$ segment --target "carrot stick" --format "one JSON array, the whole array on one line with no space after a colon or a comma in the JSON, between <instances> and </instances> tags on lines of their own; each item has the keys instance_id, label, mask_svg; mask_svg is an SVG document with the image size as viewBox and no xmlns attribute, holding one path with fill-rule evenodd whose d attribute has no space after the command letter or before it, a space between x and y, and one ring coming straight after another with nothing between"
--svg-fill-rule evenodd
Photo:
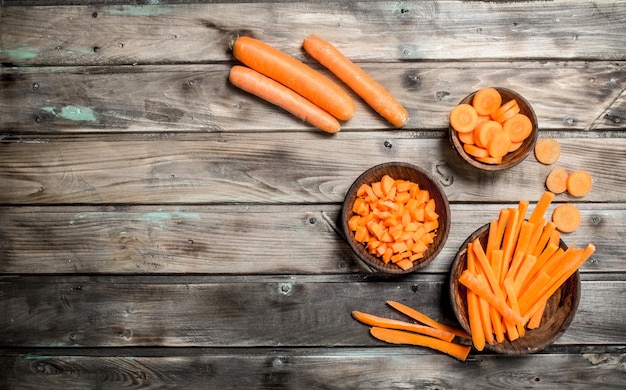
<instances>
[{"instance_id":1,"label":"carrot stick","mask_svg":"<svg viewBox=\"0 0 626 390\"><path fill-rule=\"evenodd\" d=\"M476 293L477 295L486 300L500 312L506 321L509 321L514 324L522 321L521 317L511 309L503 299L492 292L488 284L480 280L481 279L467 270L464 270L459 278L459 282Z\"/></svg>"},{"instance_id":2,"label":"carrot stick","mask_svg":"<svg viewBox=\"0 0 626 390\"><path fill-rule=\"evenodd\" d=\"M511 209L507 223L503 240L502 247L504 252L502 265L502 269L500 275L500 281L503 281L507 274L510 266L515 245L516 235L515 237L519 210L517 209Z\"/></svg>"},{"instance_id":3,"label":"carrot stick","mask_svg":"<svg viewBox=\"0 0 626 390\"><path fill-rule=\"evenodd\" d=\"M409 117L407 110L381 85L375 81L364 71L350 60L334 46L320 37L314 35L310 35L303 41L303 47L305 51L333 73L347 85L378 113L396 127L401 127L405 125Z\"/></svg>"},{"instance_id":4,"label":"carrot stick","mask_svg":"<svg viewBox=\"0 0 626 390\"><path fill-rule=\"evenodd\" d=\"M401 344L416 345L430 348L450 355L462 361L465 361L471 349L471 347L434 338L400 330L387 329L378 327L373 327L370 331L373 337L386 342L396 344Z\"/></svg>"},{"instance_id":5,"label":"carrot stick","mask_svg":"<svg viewBox=\"0 0 626 390\"><path fill-rule=\"evenodd\" d=\"M484 274L494 294L498 296L502 295L499 280L496 279L494 272L485 254L480 242L477 237L472 243L472 249L481 268L482 272L477 272L476 275Z\"/></svg>"},{"instance_id":6,"label":"carrot stick","mask_svg":"<svg viewBox=\"0 0 626 390\"><path fill-rule=\"evenodd\" d=\"M504 280L503 284L506 291L510 306L518 315L520 314L518 302L517 298L517 294L515 292L514 282L512 277L508 277ZM525 329L523 324L516 324L517 336L522 337L525 333Z\"/></svg>"},{"instance_id":7,"label":"carrot stick","mask_svg":"<svg viewBox=\"0 0 626 390\"><path fill-rule=\"evenodd\" d=\"M529 254L533 254L534 251L540 239L547 222L546 218L542 218L540 221L535 224L533 231L529 240L528 245L526 251Z\"/></svg>"},{"instance_id":8,"label":"carrot stick","mask_svg":"<svg viewBox=\"0 0 626 390\"><path fill-rule=\"evenodd\" d=\"M510 210L509 208L502 208L500 211L498 221L497 227L498 227L495 237L495 242L491 245L496 248L501 248L502 242L504 235L505 229L507 225L509 216Z\"/></svg>"},{"instance_id":9,"label":"carrot stick","mask_svg":"<svg viewBox=\"0 0 626 390\"><path fill-rule=\"evenodd\" d=\"M402 321L376 316L371 314L358 311L352 311L352 315L355 319L364 324L383 328L403 330L414 332L441 339L445 341L451 341L454 339L455 335L444 330L435 328L428 326Z\"/></svg>"},{"instance_id":10,"label":"carrot stick","mask_svg":"<svg viewBox=\"0 0 626 390\"><path fill-rule=\"evenodd\" d=\"M317 128L330 133L335 133L340 130L340 125L336 118L292 90L252 69L236 65L231 68L229 75L229 81L234 85L241 89L282 108L293 115Z\"/></svg>"},{"instance_id":11,"label":"carrot stick","mask_svg":"<svg viewBox=\"0 0 626 390\"><path fill-rule=\"evenodd\" d=\"M516 245L514 253L514 257L515 256L520 253L527 253L529 244L531 239L531 237L535 228L535 224L527 221L522 220Z\"/></svg>"},{"instance_id":12,"label":"carrot stick","mask_svg":"<svg viewBox=\"0 0 626 390\"><path fill-rule=\"evenodd\" d=\"M293 90L340 120L348 120L354 115L356 108L354 101L340 86L319 72L293 57L259 40L250 37L242 36L235 39L231 46L234 57L249 67L269 77Z\"/></svg>"},{"instance_id":13,"label":"carrot stick","mask_svg":"<svg viewBox=\"0 0 626 390\"><path fill-rule=\"evenodd\" d=\"M528 329L535 329L539 327L547 304L547 302L544 302L539 308L531 317L526 325Z\"/></svg>"},{"instance_id":14,"label":"carrot stick","mask_svg":"<svg viewBox=\"0 0 626 390\"><path fill-rule=\"evenodd\" d=\"M398 302L392 301L387 301L388 304L400 312L417 321L434 328L441 329L454 334L460 337L469 339L472 337L461 329L441 323L414 309Z\"/></svg>"},{"instance_id":15,"label":"carrot stick","mask_svg":"<svg viewBox=\"0 0 626 390\"><path fill-rule=\"evenodd\" d=\"M531 253L536 256L539 256L545 248L547 244L550 237L555 229L555 224L549 220L545 225L539 240Z\"/></svg>"},{"instance_id":16,"label":"carrot stick","mask_svg":"<svg viewBox=\"0 0 626 390\"><path fill-rule=\"evenodd\" d=\"M491 307L487 301L479 297L479 307L481 322L483 326L483 331L486 343L493 344L495 343L494 333L492 324L492 320L490 311Z\"/></svg>"},{"instance_id":17,"label":"carrot stick","mask_svg":"<svg viewBox=\"0 0 626 390\"><path fill-rule=\"evenodd\" d=\"M520 266L519 269L515 275L513 275L514 281L515 292L517 296L518 296L524 284L528 277L533 266L537 263L537 259L534 255L526 254L524 256L524 260Z\"/></svg>"},{"instance_id":18,"label":"carrot stick","mask_svg":"<svg viewBox=\"0 0 626 390\"><path fill-rule=\"evenodd\" d=\"M467 293L468 313L472 342L474 346L478 351L482 351L484 348L486 340L486 332L481 313L482 306L480 302L483 301L471 290L467 288ZM476 269L475 256L471 248L473 243L469 242L467 250L467 269L471 272L475 273Z\"/></svg>"},{"instance_id":19,"label":"carrot stick","mask_svg":"<svg viewBox=\"0 0 626 390\"><path fill-rule=\"evenodd\" d=\"M496 242L496 237L498 230L498 220L494 220L490 222L488 233L487 244L485 250L488 259L491 261L492 252L495 250L500 249ZM491 263L491 264L493 268L493 263ZM495 267L494 270L495 272Z\"/></svg>"},{"instance_id":20,"label":"carrot stick","mask_svg":"<svg viewBox=\"0 0 626 390\"><path fill-rule=\"evenodd\" d=\"M554 193L548 191L544 191L541 196L536 205L528 220L528 221L532 223L536 223L540 221L544 216L554 197Z\"/></svg>"}]
</instances>

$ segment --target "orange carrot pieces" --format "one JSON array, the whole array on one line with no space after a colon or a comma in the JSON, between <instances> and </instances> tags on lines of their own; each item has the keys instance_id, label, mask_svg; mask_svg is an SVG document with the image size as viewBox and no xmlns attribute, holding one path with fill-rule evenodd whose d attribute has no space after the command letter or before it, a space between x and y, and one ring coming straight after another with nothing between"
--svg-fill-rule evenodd
<instances>
[{"instance_id":1,"label":"orange carrot pieces","mask_svg":"<svg viewBox=\"0 0 626 390\"><path fill-rule=\"evenodd\" d=\"M407 110L381 85L375 81L364 71L350 60L334 46L320 37L314 35L310 35L304 40L303 45L304 50L339 78L376 111L393 125L398 128L404 126L409 118Z\"/></svg>"},{"instance_id":2,"label":"orange carrot pieces","mask_svg":"<svg viewBox=\"0 0 626 390\"><path fill-rule=\"evenodd\" d=\"M540 221L544 216L554 197L554 193L545 190L542 194L528 220L528 221L532 223L536 223Z\"/></svg>"},{"instance_id":3,"label":"orange carrot pieces","mask_svg":"<svg viewBox=\"0 0 626 390\"><path fill-rule=\"evenodd\" d=\"M586 195L590 192L592 185L592 180L591 176L588 172L584 171L577 171L569 174L566 181L566 187L569 194L576 197L582 197Z\"/></svg>"},{"instance_id":4,"label":"orange carrot pieces","mask_svg":"<svg viewBox=\"0 0 626 390\"><path fill-rule=\"evenodd\" d=\"M509 135L512 142L520 142L524 140L530 136L532 132L532 122L525 114L517 113L503 123L503 128Z\"/></svg>"},{"instance_id":5,"label":"orange carrot pieces","mask_svg":"<svg viewBox=\"0 0 626 390\"><path fill-rule=\"evenodd\" d=\"M552 169L546 178L545 184L547 189L551 192L555 194L561 194L567 190L567 186L568 172L563 168L559 167Z\"/></svg>"},{"instance_id":6,"label":"orange carrot pieces","mask_svg":"<svg viewBox=\"0 0 626 390\"><path fill-rule=\"evenodd\" d=\"M486 149L490 141L494 138L496 134L503 131L502 126L499 122L491 120L483 122L480 126L476 127L475 132L475 144Z\"/></svg>"},{"instance_id":7,"label":"orange carrot pieces","mask_svg":"<svg viewBox=\"0 0 626 390\"><path fill-rule=\"evenodd\" d=\"M476 293L479 296L487 301L498 310L498 311L506 320L513 324L522 322L522 319L519 314L515 313L500 296L498 296L492 292L488 284L481 281L478 277L467 270L464 270L459 278L459 282Z\"/></svg>"},{"instance_id":8,"label":"orange carrot pieces","mask_svg":"<svg viewBox=\"0 0 626 390\"><path fill-rule=\"evenodd\" d=\"M511 140L508 132L502 130L494 133L487 145L487 150L490 156L496 158L502 158L508 153L511 146Z\"/></svg>"},{"instance_id":9,"label":"orange carrot pieces","mask_svg":"<svg viewBox=\"0 0 626 390\"><path fill-rule=\"evenodd\" d=\"M555 163L559 159L560 155L560 146L559 142L554 139L547 138L543 138L536 141L534 149L534 153L537 160L538 161L543 164L548 165Z\"/></svg>"},{"instance_id":10,"label":"orange carrot pieces","mask_svg":"<svg viewBox=\"0 0 626 390\"><path fill-rule=\"evenodd\" d=\"M452 341L456 335L445 330L423 325L412 323L386 318L376 316L371 314L358 311L353 311L352 316L357 320L364 324L383 328L403 330L414 332L441 339L445 341Z\"/></svg>"},{"instance_id":11,"label":"orange carrot pieces","mask_svg":"<svg viewBox=\"0 0 626 390\"><path fill-rule=\"evenodd\" d=\"M291 89L340 120L348 120L354 115L356 107L351 97L337 84L317 71L293 57L259 40L250 37L242 36L237 38L231 45L233 54L237 59L249 67L269 77Z\"/></svg>"},{"instance_id":12,"label":"orange carrot pieces","mask_svg":"<svg viewBox=\"0 0 626 390\"><path fill-rule=\"evenodd\" d=\"M472 290L467 289L468 316L472 341L473 345L478 351L482 351L485 347L488 324L483 323L481 298L479 298ZM475 256L472 249L472 243L470 242L467 249L467 268L471 273L476 273L476 265Z\"/></svg>"},{"instance_id":13,"label":"orange carrot pieces","mask_svg":"<svg viewBox=\"0 0 626 390\"><path fill-rule=\"evenodd\" d=\"M577 207L571 204L561 204L554 209L552 215L552 221L555 223L556 229L564 233L570 233L576 230L579 226L581 222L581 216L579 211Z\"/></svg>"},{"instance_id":14,"label":"orange carrot pieces","mask_svg":"<svg viewBox=\"0 0 626 390\"><path fill-rule=\"evenodd\" d=\"M234 85L241 89L282 108L302 120L328 133L335 133L340 130L340 124L335 117L320 108L292 90L252 69L245 67L236 65L231 68L229 75L229 81Z\"/></svg>"},{"instance_id":15,"label":"orange carrot pieces","mask_svg":"<svg viewBox=\"0 0 626 390\"><path fill-rule=\"evenodd\" d=\"M460 132L467 132L474 131L478 122L478 115L474 107L469 104L458 104L451 112L449 118L450 124L455 131Z\"/></svg>"},{"instance_id":16,"label":"orange carrot pieces","mask_svg":"<svg viewBox=\"0 0 626 390\"><path fill-rule=\"evenodd\" d=\"M500 94L496 89L492 88L483 88L476 92L473 98L472 104L476 111L480 115L489 115L496 111L500 107L502 102L502 98Z\"/></svg>"},{"instance_id":17,"label":"orange carrot pieces","mask_svg":"<svg viewBox=\"0 0 626 390\"><path fill-rule=\"evenodd\" d=\"M527 324L527 328L530 329L535 329L539 327L540 326L543 315L547 302L544 302L532 316L528 322Z\"/></svg>"},{"instance_id":18,"label":"orange carrot pieces","mask_svg":"<svg viewBox=\"0 0 626 390\"><path fill-rule=\"evenodd\" d=\"M416 310L410 307L398 302L394 301L387 301L387 303L395 309L407 316L417 321L434 328L441 329L454 334L460 337L469 339L471 336L461 329L449 325L443 324Z\"/></svg>"},{"instance_id":19,"label":"orange carrot pieces","mask_svg":"<svg viewBox=\"0 0 626 390\"><path fill-rule=\"evenodd\" d=\"M467 143L463 145L463 149L466 150L464 151L474 157L479 158L485 158L489 156L489 154L488 150L482 147L473 144L469 144Z\"/></svg>"},{"instance_id":20,"label":"orange carrot pieces","mask_svg":"<svg viewBox=\"0 0 626 390\"><path fill-rule=\"evenodd\" d=\"M434 338L400 330L387 329L378 327L373 327L370 331L373 337L386 342L394 344L399 344L416 345L430 348L450 355L462 361L465 361L471 349L470 346L449 342Z\"/></svg>"},{"instance_id":21,"label":"orange carrot pieces","mask_svg":"<svg viewBox=\"0 0 626 390\"><path fill-rule=\"evenodd\" d=\"M512 99L507 102L501 105L495 112L490 115L494 120L503 123L508 119L520 112L520 107L515 99Z\"/></svg>"},{"instance_id":22,"label":"orange carrot pieces","mask_svg":"<svg viewBox=\"0 0 626 390\"><path fill-rule=\"evenodd\" d=\"M514 285L513 278L508 277L503 281L504 288L507 293L509 304L515 313L516 312L519 316L520 312L517 297ZM524 324L516 324L516 328L518 336L522 338L525 333Z\"/></svg>"}]
</instances>

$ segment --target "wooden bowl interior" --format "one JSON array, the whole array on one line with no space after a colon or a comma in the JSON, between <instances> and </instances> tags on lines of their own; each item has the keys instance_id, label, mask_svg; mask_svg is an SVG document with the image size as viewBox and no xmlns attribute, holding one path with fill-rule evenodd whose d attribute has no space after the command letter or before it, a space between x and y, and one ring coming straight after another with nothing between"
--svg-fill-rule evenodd
<instances>
[{"instance_id":1,"label":"wooden bowl interior","mask_svg":"<svg viewBox=\"0 0 626 390\"><path fill-rule=\"evenodd\" d=\"M580 276L578 270L549 299L541 321L541 325L536 329L527 330L525 335L512 342L506 340L502 343L491 345L486 343L485 348L494 352L512 355L520 355L538 352L550 345L564 333L571 323L575 315L580 298ZM457 319L464 330L470 334L469 320L466 297L467 289L457 281L467 264L467 244L477 238L485 247L490 224L486 224L475 232L464 242L456 256L451 268L449 285L451 305ZM561 240L560 247L567 250L566 245Z\"/></svg>"},{"instance_id":2,"label":"wooden bowl interior","mask_svg":"<svg viewBox=\"0 0 626 390\"><path fill-rule=\"evenodd\" d=\"M376 271L385 274L403 274L413 272L425 266L435 258L443 247L447 239L450 227L450 214L449 203L444 191L425 171L418 167L407 163L394 162L381 164L366 171L353 183L348 192L344 201L341 217L342 228L349 245L359 258ZM378 257L369 253L366 249L365 245L355 240L354 233L348 229L348 221L353 214L352 207L356 198L356 192L360 185L364 183L370 184L380 180L386 174L395 179L408 180L418 184L421 188L429 191L431 197L435 199L436 211L439 216L439 226L434 241L429 247L422 259L415 261L412 268L405 270L390 262L386 264Z\"/></svg>"},{"instance_id":3,"label":"wooden bowl interior","mask_svg":"<svg viewBox=\"0 0 626 390\"><path fill-rule=\"evenodd\" d=\"M493 87L501 94L503 103L510 101L512 99L516 99L520 108L520 113L525 114L531 121L533 125L532 133L517 150L504 156L500 164L486 164L476 160L470 155L466 153L456 131L449 126L449 135L450 141L455 151L464 161L477 168L489 171L494 171L506 169L515 166L525 159L532 150L537 139L538 133L538 125L537 118L530 104L522 96L511 90L504 88ZM462 100L459 104L466 103L471 103L476 92L474 92Z\"/></svg>"}]
</instances>

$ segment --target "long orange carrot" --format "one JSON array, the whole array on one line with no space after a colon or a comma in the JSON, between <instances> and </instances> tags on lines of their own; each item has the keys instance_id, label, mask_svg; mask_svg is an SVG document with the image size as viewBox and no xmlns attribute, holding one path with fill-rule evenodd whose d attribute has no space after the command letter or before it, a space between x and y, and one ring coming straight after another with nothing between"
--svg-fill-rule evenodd
<instances>
[{"instance_id":1,"label":"long orange carrot","mask_svg":"<svg viewBox=\"0 0 626 390\"><path fill-rule=\"evenodd\" d=\"M464 331L455 327L440 323L424 314L410 307L395 301L387 301L387 303L395 309L413 319L426 325L436 328L448 331L460 337L469 339L472 337Z\"/></svg>"},{"instance_id":2,"label":"long orange carrot","mask_svg":"<svg viewBox=\"0 0 626 390\"><path fill-rule=\"evenodd\" d=\"M240 36L232 44L232 52L237 59L249 67L271 78L293 90L340 120L348 120L354 115L356 108L354 101L340 86L319 72L293 57L261 41L250 37Z\"/></svg>"},{"instance_id":3,"label":"long orange carrot","mask_svg":"<svg viewBox=\"0 0 626 390\"><path fill-rule=\"evenodd\" d=\"M554 197L554 193L548 191L544 191L541 196L536 205L528 220L528 221L532 223L536 223L540 221L544 216Z\"/></svg>"},{"instance_id":4,"label":"long orange carrot","mask_svg":"<svg viewBox=\"0 0 626 390\"><path fill-rule=\"evenodd\" d=\"M229 81L239 88L282 108L302 120L320 129L329 133L335 133L340 130L340 124L335 117L331 115L292 90L252 69L242 66L236 65L231 68L229 75Z\"/></svg>"},{"instance_id":5,"label":"long orange carrot","mask_svg":"<svg viewBox=\"0 0 626 390\"><path fill-rule=\"evenodd\" d=\"M478 351L482 351L484 349L486 341L486 333L481 314L481 308L480 299L472 290L467 289L468 316L469 320L471 336L473 345ZM475 273L476 271L475 256L472 250L472 243L470 242L467 249L467 269L471 272Z\"/></svg>"},{"instance_id":6,"label":"long orange carrot","mask_svg":"<svg viewBox=\"0 0 626 390\"><path fill-rule=\"evenodd\" d=\"M471 349L471 347L434 338L404 331L399 330L387 329L378 327L374 327L369 331L375 338L389 343L415 345L431 348L450 355L462 361L465 361Z\"/></svg>"},{"instance_id":7,"label":"long orange carrot","mask_svg":"<svg viewBox=\"0 0 626 390\"><path fill-rule=\"evenodd\" d=\"M376 316L371 314L358 311L352 311L352 315L355 319L364 324L384 328L410 331L438 338L445 341L452 341L455 336L454 334L441 329L439 329L428 326L412 323Z\"/></svg>"},{"instance_id":8,"label":"long orange carrot","mask_svg":"<svg viewBox=\"0 0 626 390\"><path fill-rule=\"evenodd\" d=\"M396 127L400 127L404 126L409 117L406 109L381 85L372 79L368 74L355 64L334 46L330 43L316 35L310 35L303 41L303 47L306 52L327 68L347 85L377 112L383 117Z\"/></svg>"}]
</instances>

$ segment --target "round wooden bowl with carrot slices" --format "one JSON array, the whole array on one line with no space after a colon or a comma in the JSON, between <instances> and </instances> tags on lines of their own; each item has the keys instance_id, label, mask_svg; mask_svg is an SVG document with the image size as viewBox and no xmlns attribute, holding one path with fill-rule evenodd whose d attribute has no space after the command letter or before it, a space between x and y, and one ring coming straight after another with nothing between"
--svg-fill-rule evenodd
<instances>
[{"instance_id":1,"label":"round wooden bowl with carrot slices","mask_svg":"<svg viewBox=\"0 0 626 390\"><path fill-rule=\"evenodd\" d=\"M532 150L537 139L538 127L536 114L527 100L516 92L506 88L496 87L486 87L472 93L460 101L458 105L454 107L450 114L449 138L453 148L458 156L473 167L487 171L496 171L510 168L518 164L525 159ZM476 103L480 100L485 104Z\"/></svg>"},{"instance_id":2,"label":"round wooden bowl with carrot slices","mask_svg":"<svg viewBox=\"0 0 626 390\"><path fill-rule=\"evenodd\" d=\"M438 255L447 240L451 221L449 203L443 188L425 171L417 166L402 162L389 162L372 167L360 175L350 187L345 198L340 218L340 225L349 246L362 262L375 273L381 275L394 275L411 273L426 266Z\"/></svg>"},{"instance_id":3,"label":"round wooden bowl with carrot slices","mask_svg":"<svg viewBox=\"0 0 626 390\"><path fill-rule=\"evenodd\" d=\"M548 299L535 324L530 326L530 320L524 329L524 333L510 342L507 332L507 328L503 325L504 338L497 342L495 334L495 327L491 324L493 339L491 343L484 341L484 349L494 352L509 355L521 355L539 352L554 343L567 329L573 320L577 310L580 299L581 289L580 275L577 269ZM468 246L478 240L483 248L487 247L490 224L486 224L471 234L461 246L456 255L450 270L448 287L452 309L460 325L468 334L472 334L468 301L468 288L459 281L464 271L468 269ZM567 246L563 241L559 239L559 248L566 252ZM523 298L523 293L520 293L520 302Z\"/></svg>"}]
</instances>

